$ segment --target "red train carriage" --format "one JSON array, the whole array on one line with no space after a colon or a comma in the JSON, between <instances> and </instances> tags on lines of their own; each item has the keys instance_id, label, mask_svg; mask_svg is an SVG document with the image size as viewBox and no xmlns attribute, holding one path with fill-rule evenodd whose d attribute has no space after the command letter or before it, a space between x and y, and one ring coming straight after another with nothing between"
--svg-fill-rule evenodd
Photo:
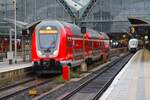
<instances>
[{"instance_id":1,"label":"red train carriage","mask_svg":"<svg viewBox=\"0 0 150 100\"><path fill-rule=\"evenodd\" d=\"M105 54L107 57L108 60L110 48L110 39L106 33L102 32L99 33L103 36L104 40L104 46L105 44L104 48L105 47L104 51L105 49Z\"/></svg>"},{"instance_id":2,"label":"red train carriage","mask_svg":"<svg viewBox=\"0 0 150 100\"><path fill-rule=\"evenodd\" d=\"M67 22L55 21L42 21L36 26L34 31L32 35L32 61L34 62L34 66L33 67L34 71L45 73L46 72L61 72L61 67L62 69L63 65L67 65L71 67L78 66L82 64L82 63L86 64L86 62L91 62L100 59L105 52L105 48L104 39L102 35L95 31L87 29L87 32L84 34L81 33L79 27L73 24L65 23Z\"/></svg>"}]
</instances>

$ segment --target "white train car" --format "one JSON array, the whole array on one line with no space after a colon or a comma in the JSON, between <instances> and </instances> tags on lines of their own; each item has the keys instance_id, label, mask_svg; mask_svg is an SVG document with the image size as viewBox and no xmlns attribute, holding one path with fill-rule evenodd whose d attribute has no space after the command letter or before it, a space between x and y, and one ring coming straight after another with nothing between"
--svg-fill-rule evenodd
<instances>
[{"instance_id":1,"label":"white train car","mask_svg":"<svg viewBox=\"0 0 150 100\"><path fill-rule=\"evenodd\" d=\"M133 38L135 39L130 39L128 43L128 47L129 51L134 53L139 49L138 44L139 46L139 42L138 39L137 39Z\"/></svg>"}]
</instances>

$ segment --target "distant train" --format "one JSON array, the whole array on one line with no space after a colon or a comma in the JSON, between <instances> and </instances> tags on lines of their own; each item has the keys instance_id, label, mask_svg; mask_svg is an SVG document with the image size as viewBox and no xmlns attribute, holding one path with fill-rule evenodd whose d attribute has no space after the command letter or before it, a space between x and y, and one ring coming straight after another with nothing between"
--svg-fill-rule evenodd
<instances>
[{"instance_id":1,"label":"distant train","mask_svg":"<svg viewBox=\"0 0 150 100\"><path fill-rule=\"evenodd\" d=\"M128 43L128 48L131 53L135 53L137 50L141 48L141 41L135 38L131 39L130 39Z\"/></svg>"},{"instance_id":2,"label":"distant train","mask_svg":"<svg viewBox=\"0 0 150 100\"><path fill-rule=\"evenodd\" d=\"M108 57L109 48L109 44L105 42L106 37L100 33L97 32L93 30L87 29L85 34L81 34L81 29L76 25L60 21L59 21L43 20L45 21L41 21L38 25L37 24L32 34L32 54L33 70L37 72L45 73L54 72L61 72L63 66L67 65L68 66L72 67L86 65L91 62L101 59L105 56ZM108 36L107 39L108 41Z\"/></svg>"}]
</instances>

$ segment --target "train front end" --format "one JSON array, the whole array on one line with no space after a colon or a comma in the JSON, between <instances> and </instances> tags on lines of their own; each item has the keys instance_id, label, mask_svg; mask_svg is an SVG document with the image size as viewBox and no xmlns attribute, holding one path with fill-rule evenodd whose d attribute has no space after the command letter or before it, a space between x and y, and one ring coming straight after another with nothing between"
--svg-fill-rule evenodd
<instances>
[{"instance_id":1,"label":"train front end","mask_svg":"<svg viewBox=\"0 0 150 100\"><path fill-rule=\"evenodd\" d=\"M129 50L131 53L135 53L138 49L138 39L130 39L128 45Z\"/></svg>"},{"instance_id":2,"label":"train front end","mask_svg":"<svg viewBox=\"0 0 150 100\"><path fill-rule=\"evenodd\" d=\"M40 23L35 27L35 30L33 34L32 35L32 57L33 67L33 71L37 73L60 73L61 71L62 65L61 65L59 60L60 58L60 41L61 41L60 37L62 36L61 31L62 28L60 23L55 21L44 21Z\"/></svg>"}]
</instances>

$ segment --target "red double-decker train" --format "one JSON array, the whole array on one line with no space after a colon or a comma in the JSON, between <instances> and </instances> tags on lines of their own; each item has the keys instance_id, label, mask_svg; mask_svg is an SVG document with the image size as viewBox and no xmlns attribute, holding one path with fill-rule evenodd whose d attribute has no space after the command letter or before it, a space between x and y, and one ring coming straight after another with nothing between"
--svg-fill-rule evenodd
<instances>
[{"instance_id":1,"label":"red double-decker train","mask_svg":"<svg viewBox=\"0 0 150 100\"><path fill-rule=\"evenodd\" d=\"M47 73L48 72L61 72L62 66L67 65L71 67L79 66L84 64L85 65L94 61L101 59L105 56L108 57L109 45L108 43L105 43L105 36L93 30L87 29L85 34L81 33L81 30L77 25L68 23L61 21L56 21L44 20L46 21L41 21L35 28L32 34L32 54L33 70L37 72Z\"/></svg>"}]
</instances>

